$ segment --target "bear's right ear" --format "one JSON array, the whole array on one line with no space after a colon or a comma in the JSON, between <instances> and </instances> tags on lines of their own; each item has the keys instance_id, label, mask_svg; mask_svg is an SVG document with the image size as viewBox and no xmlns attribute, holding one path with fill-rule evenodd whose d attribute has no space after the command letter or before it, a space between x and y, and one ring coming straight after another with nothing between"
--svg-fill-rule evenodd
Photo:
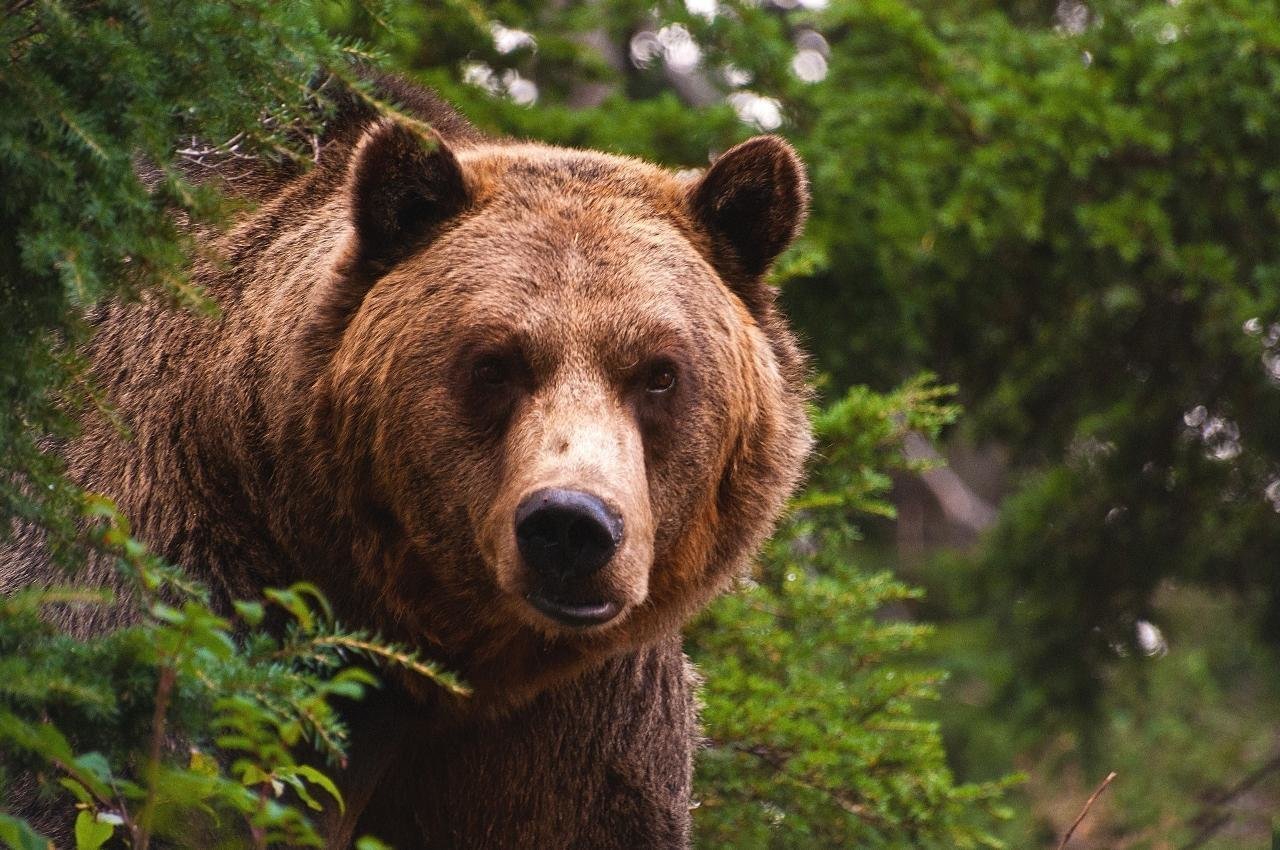
<instances>
[{"instance_id":1,"label":"bear's right ear","mask_svg":"<svg viewBox=\"0 0 1280 850\"><path fill-rule=\"evenodd\" d=\"M419 133L397 121L385 119L365 133L356 145L349 170L348 189L356 238L354 261L361 270L377 273L390 267L428 239L444 222L463 211L470 201L463 172L454 154L435 131Z\"/></svg>"}]
</instances>

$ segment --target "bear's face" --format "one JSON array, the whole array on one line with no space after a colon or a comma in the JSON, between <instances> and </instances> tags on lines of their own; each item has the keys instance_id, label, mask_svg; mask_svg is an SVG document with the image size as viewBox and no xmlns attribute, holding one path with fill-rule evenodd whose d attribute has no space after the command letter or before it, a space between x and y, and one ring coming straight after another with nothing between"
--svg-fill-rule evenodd
<instances>
[{"instance_id":1,"label":"bear's face","mask_svg":"<svg viewBox=\"0 0 1280 850\"><path fill-rule=\"evenodd\" d=\"M382 507L405 544L369 567L389 616L416 638L442 649L473 678L485 678L485 665L516 675L640 641L680 621L723 585L766 535L798 475L808 443L800 390L779 358L791 341L773 338L751 307L762 270L792 236L804 212L803 178L792 153L778 140L763 140L694 183L638 162L591 153L515 145L425 150L389 127L400 150L361 185L361 157L376 156L377 135L357 148L351 188L356 229L334 285L347 289L362 278L366 286L344 326L329 368L335 439L360 441L335 453L363 456L368 498ZM766 220L767 227L723 228L716 216L744 214L733 203ZM430 175L427 189L402 199L405 172Z\"/></svg>"}]
</instances>

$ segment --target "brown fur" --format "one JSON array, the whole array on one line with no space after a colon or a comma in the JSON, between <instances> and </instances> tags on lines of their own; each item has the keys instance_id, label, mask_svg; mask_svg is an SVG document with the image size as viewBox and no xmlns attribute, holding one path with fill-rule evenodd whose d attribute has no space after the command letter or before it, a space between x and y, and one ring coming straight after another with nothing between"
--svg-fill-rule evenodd
<instances>
[{"instance_id":1,"label":"brown fur","mask_svg":"<svg viewBox=\"0 0 1280 850\"><path fill-rule=\"evenodd\" d=\"M803 362L761 276L804 219L806 190L802 168L788 146L772 136L754 139L725 155L702 178L684 181L644 162L597 153L483 139L430 95L395 92L443 135L358 112L335 132L314 172L290 178L259 177L261 207L211 246L222 261L199 263L194 274L222 308L212 321L151 301L102 307L90 353L98 378L135 432L126 440L95 418L65 451L70 471L84 487L115 496L143 541L212 584L223 602L303 578L321 584L346 621L413 644L460 672L477 690L469 701L449 701L424 682L404 681L355 709L347 816L328 823L334 847L365 831L411 847L677 847L687 844L690 760L697 727L678 631L685 620L745 569L797 481L810 438L804 414ZM533 610L512 530L515 507L530 491L553 485L589 490L622 515L627 533L618 554L591 580L591 591L622 606L616 620L581 631L562 626ZM0 590L51 579L34 531L0 562ZM674 367L677 384L660 398L644 390L655 361ZM83 635L115 624L81 620L67 625ZM85 580L110 583L110 567L93 563ZM496 365L501 382L477 380L479 362Z\"/></svg>"}]
</instances>

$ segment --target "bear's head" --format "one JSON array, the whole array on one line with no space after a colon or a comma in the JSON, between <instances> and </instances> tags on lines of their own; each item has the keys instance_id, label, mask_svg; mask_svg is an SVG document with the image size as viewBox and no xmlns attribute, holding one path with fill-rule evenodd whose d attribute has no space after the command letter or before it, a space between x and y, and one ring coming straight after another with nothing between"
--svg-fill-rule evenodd
<instances>
[{"instance_id":1,"label":"bear's head","mask_svg":"<svg viewBox=\"0 0 1280 850\"><path fill-rule=\"evenodd\" d=\"M772 528L798 479L809 445L802 360L761 276L801 228L808 201L803 166L779 137L756 137L728 151L700 176L682 177L639 161L597 153L526 144L471 144L453 149L429 131L386 120L368 128L350 152L338 209L345 239L325 280L312 293L303 332L312 350L316 465L341 482L346 520L355 525L351 586L329 592L370 600L376 627L413 641L457 668L479 688L528 693L592 660L672 631L739 573Z\"/></svg>"}]
</instances>

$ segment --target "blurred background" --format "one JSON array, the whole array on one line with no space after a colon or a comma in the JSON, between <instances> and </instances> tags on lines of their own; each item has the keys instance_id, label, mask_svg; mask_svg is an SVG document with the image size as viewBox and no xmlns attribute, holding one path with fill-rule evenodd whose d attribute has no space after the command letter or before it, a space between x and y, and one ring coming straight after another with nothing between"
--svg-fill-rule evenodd
<instances>
[{"instance_id":1,"label":"blurred background","mask_svg":"<svg viewBox=\"0 0 1280 850\"><path fill-rule=\"evenodd\" d=\"M652 158L676 168L696 168L749 134L776 131L794 142L809 165L815 201L807 235L776 272L782 300L812 353L824 404L865 385L880 401L923 372L963 411L911 424L916 397L894 409L902 453L877 510L848 510L838 581L858 598L840 604L876 625L927 625L891 656L863 658L857 671L820 668L850 682L866 668L946 675L910 722L937 721L954 787L987 799L980 827L940 842L1052 848L1103 776L1119 773L1073 838L1071 847L1126 848L1269 848L1280 798L1280 372L1280 5L1266 0L1124 2L763 0L447 2L329 7L327 26L387 55L388 65L434 86L489 131ZM795 749L744 757L760 771L757 785L735 778L717 726L737 723L749 685L737 684L733 705L717 709L717 678L748 674L724 668L724 646L707 636L727 614L721 608L695 631L709 679L711 752L705 780L745 786L705 792L701 842L743 847L763 820L762 845L922 846L900 832L823 832L800 787L822 764L794 768ZM788 652L861 654L835 633L794 636ZM864 583L885 571L913 588L879 597ZM855 789L843 807L834 784L822 804L859 818ZM818 714L806 746L839 732ZM767 564L795 557L810 528ZM751 727L774 735L786 712ZM915 789L921 808L938 811L928 789ZM783 675L785 693L812 686ZM780 795L778 772L799 784ZM935 448L926 432L948 421Z\"/></svg>"}]
</instances>

